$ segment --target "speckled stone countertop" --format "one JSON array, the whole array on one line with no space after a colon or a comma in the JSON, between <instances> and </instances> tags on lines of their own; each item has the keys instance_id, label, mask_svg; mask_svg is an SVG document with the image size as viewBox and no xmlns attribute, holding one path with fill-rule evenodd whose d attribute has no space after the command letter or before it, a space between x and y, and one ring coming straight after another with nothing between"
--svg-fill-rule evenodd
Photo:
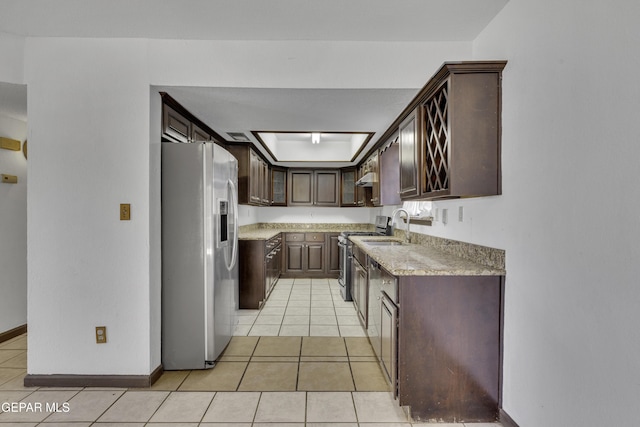
<instances>
[{"instance_id":1,"label":"speckled stone countertop","mask_svg":"<svg viewBox=\"0 0 640 427\"><path fill-rule=\"evenodd\" d=\"M407 244L388 246L382 246L367 244L366 241L393 240L401 242L400 238L369 236L350 236L349 239L353 242L394 276L420 276L433 275L442 276L446 275L479 276L487 275L494 276L505 275L505 269L498 266L492 266L466 259L436 246L432 246L421 244ZM488 247L487 250L497 251Z\"/></svg>"},{"instance_id":2,"label":"speckled stone countertop","mask_svg":"<svg viewBox=\"0 0 640 427\"><path fill-rule=\"evenodd\" d=\"M373 224L359 223L264 223L258 223L239 227L239 240L267 240L282 232L340 232L348 230L351 231L370 231L374 230Z\"/></svg>"}]
</instances>

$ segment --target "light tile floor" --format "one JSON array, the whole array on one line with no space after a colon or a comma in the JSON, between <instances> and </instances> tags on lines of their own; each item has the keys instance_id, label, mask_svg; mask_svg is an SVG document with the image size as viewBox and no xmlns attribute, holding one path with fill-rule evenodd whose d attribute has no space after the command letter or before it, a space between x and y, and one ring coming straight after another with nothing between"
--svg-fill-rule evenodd
<instances>
[{"instance_id":1,"label":"light tile floor","mask_svg":"<svg viewBox=\"0 0 640 427\"><path fill-rule=\"evenodd\" d=\"M26 364L26 334L0 344L0 426L32 427L36 426L57 427L199 427L411 427L419 424L409 422L405 414L388 391L361 391L375 388L377 383L375 370L370 370L370 347L359 324L351 325L355 312L352 304L340 300L336 282L329 280L283 280L279 282L268 301L260 312L242 312L243 326L214 369L203 371L168 371L150 389L40 388L27 388L23 386ZM249 367L264 368L277 363L297 369L297 389L262 391L263 385L243 384L245 378L252 378ZM313 377L305 386L305 376L312 377L315 370L320 372L319 379L327 376L322 366L330 363L332 369L339 365L345 368L340 377L351 377L351 389L337 391L339 382L327 381L330 391L314 390L322 382ZM209 377L213 371L227 382L228 390L212 390ZM500 427L500 423L474 423L470 424L437 424L438 427ZM7 403L31 405L20 411L12 411ZM255 369L267 378L269 369ZM333 336L333 339L318 339L317 336ZM56 403L60 412L53 412ZM304 370L306 363L312 369ZM267 337L278 335L278 339Z\"/></svg>"},{"instance_id":2,"label":"light tile floor","mask_svg":"<svg viewBox=\"0 0 640 427\"><path fill-rule=\"evenodd\" d=\"M260 310L240 310L239 323L235 332L235 336L323 336L366 337L365 332L361 326L352 302L345 302L340 295L337 279L280 279L269 296L268 300Z\"/></svg>"}]
</instances>

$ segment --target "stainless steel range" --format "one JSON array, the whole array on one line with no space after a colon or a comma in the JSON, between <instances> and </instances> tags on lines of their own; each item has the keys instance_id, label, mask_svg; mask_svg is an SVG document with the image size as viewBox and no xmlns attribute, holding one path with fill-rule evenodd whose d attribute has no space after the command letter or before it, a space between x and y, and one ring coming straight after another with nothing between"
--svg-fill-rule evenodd
<instances>
[{"instance_id":1,"label":"stainless steel range","mask_svg":"<svg viewBox=\"0 0 640 427\"><path fill-rule=\"evenodd\" d=\"M389 224L390 217L384 216L376 216L375 231L343 231L338 238L338 244L340 248L340 272L338 280L341 288L341 295L345 301L352 301L352 296L351 292L352 282L350 265L350 261L352 256L352 243L347 237L356 235L363 236L391 235L391 228Z\"/></svg>"}]
</instances>

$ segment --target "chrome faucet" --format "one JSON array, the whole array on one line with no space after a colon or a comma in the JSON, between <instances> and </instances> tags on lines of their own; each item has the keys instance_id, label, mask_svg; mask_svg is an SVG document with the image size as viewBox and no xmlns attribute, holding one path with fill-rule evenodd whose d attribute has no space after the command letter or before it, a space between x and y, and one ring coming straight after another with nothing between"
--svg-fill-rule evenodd
<instances>
[{"instance_id":1,"label":"chrome faucet","mask_svg":"<svg viewBox=\"0 0 640 427\"><path fill-rule=\"evenodd\" d=\"M405 240L406 243L411 243L410 226L410 215L408 211L406 209L402 208L398 208L393 211L391 221L391 225L393 226L397 214L402 213L404 213L406 217L406 221Z\"/></svg>"}]
</instances>

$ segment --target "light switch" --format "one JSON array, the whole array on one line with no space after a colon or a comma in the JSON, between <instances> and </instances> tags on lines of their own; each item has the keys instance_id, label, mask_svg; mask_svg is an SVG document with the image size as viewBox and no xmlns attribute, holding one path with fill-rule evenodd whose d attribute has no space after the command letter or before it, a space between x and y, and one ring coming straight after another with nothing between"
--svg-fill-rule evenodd
<instances>
[{"instance_id":1,"label":"light switch","mask_svg":"<svg viewBox=\"0 0 640 427\"><path fill-rule=\"evenodd\" d=\"M130 220L130 216L131 212L130 204L120 204L120 220Z\"/></svg>"},{"instance_id":2,"label":"light switch","mask_svg":"<svg viewBox=\"0 0 640 427\"><path fill-rule=\"evenodd\" d=\"M14 184L18 182L18 180L17 176L11 175L3 174L1 175L2 179L2 183L7 183Z\"/></svg>"},{"instance_id":3,"label":"light switch","mask_svg":"<svg viewBox=\"0 0 640 427\"><path fill-rule=\"evenodd\" d=\"M106 326L98 326L95 328L96 332L96 343L99 344L106 343L107 341L106 330Z\"/></svg>"}]
</instances>

